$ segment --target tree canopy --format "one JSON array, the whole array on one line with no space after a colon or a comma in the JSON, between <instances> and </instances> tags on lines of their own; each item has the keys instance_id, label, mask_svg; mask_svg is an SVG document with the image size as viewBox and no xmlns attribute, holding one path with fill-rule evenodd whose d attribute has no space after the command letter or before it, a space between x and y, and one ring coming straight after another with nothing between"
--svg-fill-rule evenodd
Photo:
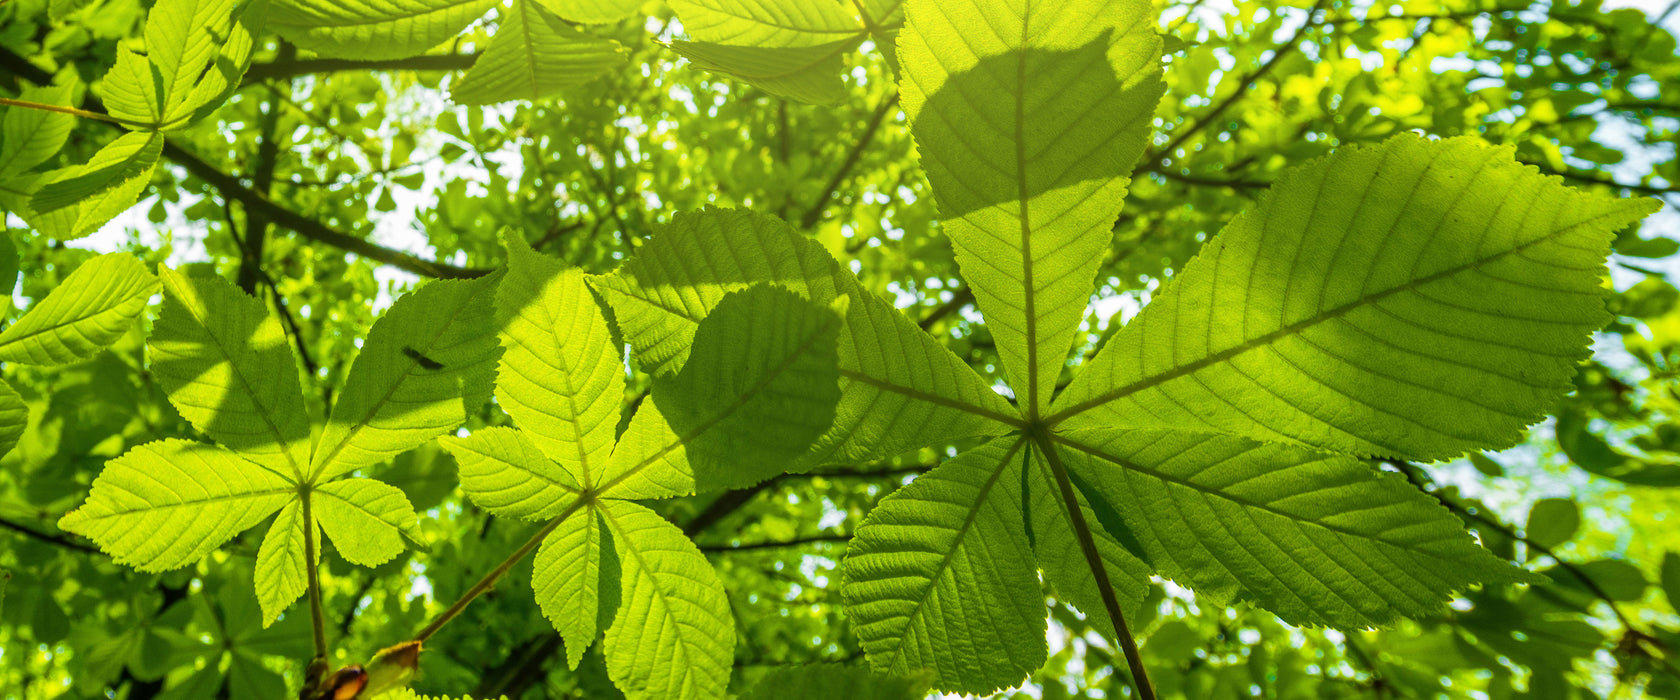
<instances>
[{"instance_id":1,"label":"tree canopy","mask_svg":"<svg viewBox=\"0 0 1680 700\"><path fill-rule=\"evenodd\" d=\"M17 282L0 322L0 698L919 698L938 693L1025 698L1680 698L1680 295L1679 2L1632 6L1591 0L1169 0L11 0L0 5L0 279Z\"/></svg>"}]
</instances>

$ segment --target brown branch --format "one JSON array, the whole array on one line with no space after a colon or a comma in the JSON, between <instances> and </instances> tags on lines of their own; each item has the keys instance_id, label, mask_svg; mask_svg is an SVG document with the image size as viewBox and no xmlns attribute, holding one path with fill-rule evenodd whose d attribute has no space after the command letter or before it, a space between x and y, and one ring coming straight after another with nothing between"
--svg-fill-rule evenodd
<instances>
[{"instance_id":1,"label":"brown branch","mask_svg":"<svg viewBox=\"0 0 1680 700\"><path fill-rule=\"evenodd\" d=\"M279 205L256 191L246 187L236 178L172 143L165 143L164 155L218 190L224 197L241 203L249 211L260 212L274 222L306 238L337 247L363 257L426 277L459 279L479 277L489 273L488 269L460 267L421 258L336 231L317 221Z\"/></svg>"},{"instance_id":2,"label":"brown branch","mask_svg":"<svg viewBox=\"0 0 1680 700\"><path fill-rule=\"evenodd\" d=\"M1162 149L1148 151L1143 158L1145 165L1137 173L1158 172L1161 167L1162 154L1169 155L1191 137L1213 123L1227 110L1244 97L1253 85L1272 70L1282 59L1296 51L1308 32L1322 25L1315 17L1327 4L1329 0L1317 0L1308 13L1308 21L1273 52L1273 56L1254 71L1243 77L1236 90L1195 123L1175 131L1173 137Z\"/></svg>"},{"instance_id":3,"label":"brown branch","mask_svg":"<svg viewBox=\"0 0 1680 700\"><path fill-rule=\"evenodd\" d=\"M845 542L851 539L851 534L826 534L797 538L788 540L766 541L733 545L700 545L699 549L703 552L734 552L778 548L795 547L807 544L821 543Z\"/></svg>"},{"instance_id":4,"label":"brown branch","mask_svg":"<svg viewBox=\"0 0 1680 700\"><path fill-rule=\"evenodd\" d=\"M332 58L290 59L279 57L272 61L252 64L244 76L241 87L272 79L280 79L325 73L353 71L441 71L464 70L471 67L477 58L477 54L442 54L383 60L356 60Z\"/></svg>"},{"instance_id":5,"label":"brown branch","mask_svg":"<svg viewBox=\"0 0 1680 700\"><path fill-rule=\"evenodd\" d=\"M0 528L13 531L30 538L64 548L93 554L104 555L101 551L96 548L71 539L63 535L59 535L44 533L0 517Z\"/></svg>"},{"instance_id":6,"label":"brown branch","mask_svg":"<svg viewBox=\"0 0 1680 700\"><path fill-rule=\"evenodd\" d=\"M840 167L826 185L823 192L801 218L801 229L810 229L819 222L828 203L836 194L840 186L860 160L863 153L872 142L887 116L898 103L899 96L896 92L887 98L877 107L861 137L848 154Z\"/></svg>"}]
</instances>

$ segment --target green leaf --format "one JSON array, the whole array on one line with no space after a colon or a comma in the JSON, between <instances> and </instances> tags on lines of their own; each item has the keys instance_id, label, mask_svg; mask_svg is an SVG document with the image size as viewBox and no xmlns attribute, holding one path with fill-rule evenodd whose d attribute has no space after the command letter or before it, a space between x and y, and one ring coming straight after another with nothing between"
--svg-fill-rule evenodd
<instances>
[{"instance_id":1,"label":"green leaf","mask_svg":"<svg viewBox=\"0 0 1680 700\"><path fill-rule=\"evenodd\" d=\"M534 252L517 234L505 236L509 257L508 272L496 291L495 308L504 348L496 385L497 402L544 455L565 467L569 488L592 485L594 475L604 468L612 452L623 401L625 374L621 351L609 332L605 317L579 270L565 268L557 261Z\"/></svg>"},{"instance_id":2,"label":"green leaf","mask_svg":"<svg viewBox=\"0 0 1680 700\"><path fill-rule=\"evenodd\" d=\"M626 501L604 500L600 511L610 531L619 566L621 603L605 636L604 653L612 681L630 700L657 699L682 700L723 697L731 670L735 638L729 603L721 583L708 561L678 528L650 510Z\"/></svg>"},{"instance_id":3,"label":"green leaf","mask_svg":"<svg viewBox=\"0 0 1680 700\"><path fill-rule=\"evenodd\" d=\"M760 285L727 295L699 327L689 360L675 377L656 378L650 398L632 420L601 475L600 493L617 499L661 498L708 490L744 487L781 473L832 425L839 396L835 341L842 314L819 306L784 288Z\"/></svg>"},{"instance_id":4,"label":"green leaf","mask_svg":"<svg viewBox=\"0 0 1680 700\"><path fill-rule=\"evenodd\" d=\"M148 344L152 353L152 371L181 416L201 432L252 461L301 481L309 462L311 428L302 393L297 366L286 335L276 317L268 313L261 302L218 277L191 277L163 268L164 302Z\"/></svg>"},{"instance_id":5,"label":"green leaf","mask_svg":"<svg viewBox=\"0 0 1680 700\"><path fill-rule=\"evenodd\" d=\"M1084 0L1030 5L1026 13L997 0L925 1L907 4L908 24L900 39L903 105L958 262L997 343L997 349L1023 410L1034 418L1047 408L1084 314L1096 270L1107 252L1131 171L1151 134L1153 112L1163 90L1160 65L1161 45L1147 0Z\"/></svg>"},{"instance_id":6,"label":"green leaf","mask_svg":"<svg viewBox=\"0 0 1680 700\"><path fill-rule=\"evenodd\" d=\"M4 457L14 448L28 426L29 410L22 397L8 382L0 381L0 457Z\"/></svg>"},{"instance_id":7,"label":"green leaf","mask_svg":"<svg viewBox=\"0 0 1680 700\"><path fill-rule=\"evenodd\" d=\"M86 503L59 520L61 529L88 537L119 564L132 566L144 572L158 572L191 564L241 532L261 522L295 496L295 487L275 472L251 463L218 446L172 439L143 444L110 461L95 480Z\"/></svg>"},{"instance_id":8,"label":"green leaf","mask_svg":"<svg viewBox=\"0 0 1680 700\"><path fill-rule=\"evenodd\" d=\"M148 180L161 154L164 140L160 134L149 132L125 133L99 150L87 164L61 171L58 176L47 181L34 196L30 206L36 213L44 213L86 202L91 198L113 189L121 189L126 183L139 179ZM134 203L131 197L127 204Z\"/></svg>"},{"instance_id":9,"label":"green leaf","mask_svg":"<svg viewBox=\"0 0 1680 700\"><path fill-rule=\"evenodd\" d=\"M269 16L268 27L299 46L328 56L368 60L400 58L419 55L453 37L495 5L497 0L371 0L355 3L345 3L332 0L279 0Z\"/></svg>"},{"instance_id":10,"label":"green leaf","mask_svg":"<svg viewBox=\"0 0 1680 700\"><path fill-rule=\"evenodd\" d=\"M147 129L149 133L154 132L164 122L167 94L162 92L161 77L155 74L153 66L146 56L124 45L118 47L114 64L105 73L99 86L108 115L123 121L123 126L132 129Z\"/></svg>"},{"instance_id":11,"label":"green leaf","mask_svg":"<svg viewBox=\"0 0 1680 700\"><path fill-rule=\"evenodd\" d=\"M1142 312L1123 328L1059 398L1051 422L1068 426L1161 427L1232 432L1263 440L1288 440L1343 452L1429 460L1453 457L1468 450L1512 445L1570 387L1577 361L1586 356L1590 333L1606 321L1600 277L1612 232L1656 210L1656 200L1626 200L1579 192L1512 161L1510 148L1490 148L1469 137L1435 142L1405 134L1373 147L1350 147L1283 175L1256 209L1237 218Z\"/></svg>"},{"instance_id":12,"label":"green leaf","mask_svg":"<svg viewBox=\"0 0 1680 700\"><path fill-rule=\"evenodd\" d=\"M643 0L539 0L545 9L567 20L581 23L594 24L613 23L641 13Z\"/></svg>"},{"instance_id":13,"label":"green leaf","mask_svg":"<svg viewBox=\"0 0 1680 700\"><path fill-rule=\"evenodd\" d=\"M419 541L417 519L411 505L400 489L373 479L353 478L321 484L314 488L312 502L314 515L324 533L330 538L340 555L352 563L371 568L388 562L403 551L402 534Z\"/></svg>"},{"instance_id":14,"label":"green leaf","mask_svg":"<svg viewBox=\"0 0 1680 700\"><path fill-rule=\"evenodd\" d=\"M983 695L1014 685L1045 663L1047 653L1044 599L1032 564L1034 555L1026 534L1021 501L1023 438L1018 435L999 438L948 461L882 500L859 528L842 561L842 594L846 613L874 670L901 676L924 668L933 670L935 689Z\"/></svg>"},{"instance_id":15,"label":"green leaf","mask_svg":"<svg viewBox=\"0 0 1680 700\"><path fill-rule=\"evenodd\" d=\"M594 642L600 621L612 619L611 600L603 616L603 594L617 591L620 574L610 532L604 526L594 506L584 508L563 520L539 547L532 572L532 584L536 600L543 613L562 636L569 668L576 670L588 646Z\"/></svg>"},{"instance_id":16,"label":"green leaf","mask_svg":"<svg viewBox=\"0 0 1680 700\"><path fill-rule=\"evenodd\" d=\"M1417 617L1438 611L1453 593L1473 583L1528 582L1541 580L1482 550L1452 513L1394 473L1379 472L1353 459L1280 444L1262 444L1241 437L1182 431L1100 429L1059 433L1054 438L1070 472L1093 490L1086 494L1118 512L1159 573L1194 589L1199 598L1219 605L1234 598L1250 600L1292 624L1357 629L1391 623L1401 615Z\"/></svg>"},{"instance_id":17,"label":"green leaf","mask_svg":"<svg viewBox=\"0 0 1680 700\"><path fill-rule=\"evenodd\" d=\"M88 358L126 333L159 286L158 280L134 257L125 253L112 253L90 259L70 274L45 298L38 301L15 323L0 334L0 361L48 365L60 365Z\"/></svg>"},{"instance_id":18,"label":"green leaf","mask_svg":"<svg viewBox=\"0 0 1680 700\"><path fill-rule=\"evenodd\" d=\"M1562 498L1551 498L1538 500L1528 513L1525 535L1529 541L1539 546L1549 548L1563 544L1575 535L1580 525L1580 513L1578 505L1572 499Z\"/></svg>"},{"instance_id":19,"label":"green leaf","mask_svg":"<svg viewBox=\"0 0 1680 700\"><path fill-rule=\"evenodd\" d=\"M809 47L853 38L865 30L857 16L846 3L802 0L671 0L670 4L690 36L702 41L743 46L778 47Z\"/></svg>"},{"instance_id":20,"label":"green leaf","mask_svg":"<svg viewBox=\"0 0 1680 700\"><path fill-rule=\"evenodd\" d=\"M482 105L515 100L539 100L553 95L562 89L584 84L626 63L627 53L618 42L595 37L576 30L532 0L514 0L511 11L502 13L502 22L489 46L473 66L451 89L451 100L459 104Z\"/></svg>"},{"instance_id":21,"label":"green leaf","mask_svg":"<svg viewBox=\"0 0 1680 700\"><path fill-rule=\"evenodd\" d=\"M729 75L761 88L776 96L813 104L833 104L846 98L848 93L842 78L845 56L857 48L861 39L849 38L831 43L812 46L787 47L737 46L705 42L673 41L670 48L699 68Z\"/></svg>"},{"instance_id":22,"label":"green leaf","mask_svg":"<svg viewBox=\"0 0 1680 700\"><path fill-rule=\"evenodd\" d=\"M379 463L462 425L469 410L475 410L489 395L498 348L491 325L491 295L496 279L488 278L473 281L445 280L431 282L397 300L386 314L372 326L314 450L312 469L317 481L325 481L354 470Z\"/></svg>"},{"instance_id":23,"label":"green leaf","mask_svg":"<svg viewBox=\"0 0 1680 700\"><path fill-rule=\"evenodd\" d=\"M802 666L777 669L763 677L741 700L780 700L786 698L800 698L804 700L920 700L927 697L932 676L924 671L906 676L890 676L873 673L864 668L834 664L809 664Z\"/></svg>"},{"instance_id":24,"label":"green leaf","mask_svg":"<svg viewBox=\"0 0 1680 700\"><path fill-rule=\"evenodd\" d=\"M258 552L254 577L254 586L262 612L262 624L266 629L307 590L307 568L310 564L306 558L304 522L301 499L294 499L283 507L263 540Z\"/></svg>"},{"instance_id":25,"label":"green leaf","mask_svg":"<svg viewBox=\"0 0 1680 700\"><path fill-rule=\"evenodd\" d=\"M0 181L22 174L49 160L62 149L77 119L73 115L43 110L10 106L0 120ZM18 95L17 100L59 106L69 106L75 90L75 84L69 81L45 87L26 86Z\"/></svg>"},{"instance_id":26,"label":"green leaf","mask_svg":"<svg viewBox=\"0 0 1680 700\"><path fill-rule=\"evenodd\" d=\"M1025 520L1034 555L1047 585L1062 599L1070 603L1088 618L1095 629L1106 637L1113 638L1116 627L1110 620L1094 575L1084 555L1068 508L1048 463L1041 452L1035 448L1028 450L1030 458L1024 477ZM1108 509L1101 518L1092 508L1082 489L1076 489L1075 495L1083 512L1084 521L1096 545L1117 601L1127 619L1138 619L1153 568L1140 559L1144 552L1116 513ZM1124 543L1102 525L1116 526L1130 540Z\"/></svg>"},{"instance_id":27,"label":"green leaf","mask_svg":"<svg viewBox=\"0 0 1680 700\"><path fill-rule=\"evenodd\" d=\"M972 436L1001 434L1015 418L1015 409L956 356L885 301L867 292L823 248L775 217L748 211L710 209L677 215L670 224L656 230L652 241L614 275L593 281L614 310L616 323L644 369L655 375L676 373L687 359L698 325L726 294L761 281L784 286L823 306L844 295L850 299L838 340L841 388L836 424L818 443L807 463L832 457L861 460L895 455L915 448Z\"/></svg>"},{"instance_id":28,"label":"green leaf","mask_svg":"<svg viewBox=\"0 0 1680 700\"><path fill-rule=\"evenodd\" d=\"M150 10L145 29L145 46L162 99L161 117L156 124L163 129L183 127L201 114L202 108L219 106L237 88L250 60L255 34L259 32L268 8L268 0L160 0Z\"/></svg>"},{"instance_id":29,"label":"green leaf","mask_svg":"<svg viewBox=\"0 0 1680 700\"><path fill-rule=\"evenodd\" d=\"M577 477L547 458L531 441L527 432L498 426L480 429L465 438L443 437L438 440L458 461L462 491L477 505L500 517L545 521L555 517L570 507L581 490Z\"/></svg>"}]
</instances>

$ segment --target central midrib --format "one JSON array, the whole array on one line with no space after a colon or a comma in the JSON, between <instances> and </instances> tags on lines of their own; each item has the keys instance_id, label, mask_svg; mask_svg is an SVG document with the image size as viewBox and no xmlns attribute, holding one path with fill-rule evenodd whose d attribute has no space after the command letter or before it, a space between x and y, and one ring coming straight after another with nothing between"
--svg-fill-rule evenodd
<instances>
[{"instance_id":1,"label":"central midrib","mask_svg":"<svg viewBox=\"0 0 1680 700\"><path fill-rule=\"evenodd\" d=\"M1029 0L1023 8L1021 39L1018 52L1017 83L1015 94L1015 141L1018 199L1019 203L1018 214L1022 254L1025 331L1027 347L1026 390L1027 422L1037 421L1039 415L1038 384L1038 352L1036 306L1029 206L1030 195L1026 171L1025 116L1025 99L1028 46L1028 21L1032 7Z\"/></svg>"}]
</instances>

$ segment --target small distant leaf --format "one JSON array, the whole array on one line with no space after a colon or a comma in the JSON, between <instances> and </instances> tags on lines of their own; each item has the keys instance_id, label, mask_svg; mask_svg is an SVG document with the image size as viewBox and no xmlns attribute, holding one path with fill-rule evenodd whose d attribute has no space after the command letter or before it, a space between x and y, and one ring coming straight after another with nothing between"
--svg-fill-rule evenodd
<instances>
[{"instance_id":1,"label":"small distant leaf","mask_svg":"<svg viewBox=\"0 0 1680 700\"><path fill-rule=\"evenodd\" d=\"M111 253L88 260L69 275L45 298L38 301L15 323L0 334L0 361L50 365L60 365L88 358L126 333L159 287L159 281L137 260L127 253Z\"/></svg>"},{"instance_id":2,"label":"small distant leaf","mask_svg":"<svg viewBox=\"0 0 1680 700\"><path fill-rule=\"evenodd\" d=\"M1486 476L1493 477L1499 477L1504 476L1504 469L1498 462L1480 452L1471 452L1467 456L1471 464L1481 473Z\"/></svg>"},{"instance_id":3,"label":"small distant leaf","mask_svg":"<svg viewBox=\"0 0 1680 700\"><path fill-rule=\"evenodd\" d=\"M206 435L240 453L242 457L302 481L309 461L311 428L290 343L279 321L257 300L219 277L191 277L163 268L164 303L149 340L153 372L181 416Z\"/></svg>"},{"instance_id":4,"label":"small distant leaf","mask_svg":"<svg viewBox=\"0 0 1680 700\"><path fill-rule=\"evenodd\" d=\"M1550 548L1565 543L1574 536L1580 525L1580 513L1578 505L1573 500L1565 498L1552 498L1539 500L1530 510L1526 521L1525 534L1528 540L1540 546Z\"/></svg>"},{"instance_id":5,"label":"small distant leaf","mask_svg":"<svg viewBox=\"0 0 1680 700\"><path fill-rule=\"evenodd\" d=\"M699 327L689 361L676 376L656 379L650 401L643 404L614 451L601 478L603 495L628 499L668 497L703 490L743 487L781 473L832 425L839 392L835 342L842 314L819 306L783 288L761 285L727 295Z\"/></svg>"},{"instance_id":6,"label":"small distant leaf","mask_svg":"<svg viewBox=\"0 0 1680 700\"><path fill-rule=\"evenodd\" d=\"M699 68L732 76L759 87L776 96L813 104L832 104L845 99L847 92L843 79L844 57L857 48L862 39L850 38L826 44L794 47L738 46L706 42L672 41L671 48Z\"/></svg>"},{"instance_id":7,"label":"small distant leaf","mask_svg":"<svg viewBox=\"0 0 1680 700\"><path fill-rule=\"evenodd\" d=\"M117 562L148 572L163 571L191 564L241 532L261 522L295 496L295 487L276 473L245 460L221 447L180 440L164 440L143 444L108 462L93 484L87 502L58 521L62 529L88 537Z\"/></svg>"},{"instance_id":8,"label":"small distant leaf","mask_svg":"<svg viewBox=\"0 0 1680 700\"><path fill-rule=\"evenodd\" d=\"M1014 685L1041 666L1047 657L1045 603L1033 564L1033 552L1027 538L1021 503L1021 459L1025 441L1019 436L1006 436L959 455L885 498L872 511L849 544L842 567L845 610L874 671L899 675L932 668L936 689L984 695Z\"/></svg>"},{"instance_id":9,"label":"small distant leaf","mask_svg":"<svg viewBox=\"0 0 1680 700\"><path fill-rule=\"evenodd\" d=\"M577 478L549 459L531 442L524 431L497 426L477 430L466 438L440 437L440 444L454 456L458 462L462 491L477 505L500 517L545 521L557 516L570 506L581 490Z\"/></svg>"},{"instance_id":10,"label":"small distant leaf","mask_svg":"<svg viewBox=\"0 0 1680 700\"><path fill-rule=\"evenodd\" d=\"M345 3L332 0L277 0L268 19L268 27L299 46L328 56L369 60L399 58L419 55L453 37L495 5L496 0L371 0L367 2Z\"/></svg>"},{"instance_id":11,"label":"small distant leaf","mask_svg":"<svg viewBox=\"0 0 1680 700\"><path fill-rule=\"evenodd\" d=\"M1445 460L1469 450L1510 446L1572 386L1577 362L1587 355L1590 333L1608 320L1600 276L1612 233L1657 209L1656 199L1621 199L1573 189L1514 161L1511 148L1491 148L1470 137L1435 141L1405 134L1372 146L1347 148L1282 175L1256 209L1235 218L1138 316L1130 321L1058 397L1052 423L1215 430L1357 454Z\"/></svg>"},{"instance_id":12,"label":"small distant leaf","mask_svg":"<svg viewBox=\"0 0 1680 700\"><path fill-rule=\"evenodd\" d=\"M31 208L38 213L45 213L87 201L93 197L141 177L148 179L161 154L164 140L160 134L149 132L132 132L123 135L100 149L86 165L68 169L42 186L31 201Z\"/></svg>"},{"instance_id":13,"label":"small distant leaf","mask_svg":"<svg viewBox=\"0 0 1680 700\"><path fill-rule=\"evenodd\" d=\"M464 422L469 409L475 410L489 396L498 349L491 325L491 295L496 279L433 281L398 299L370 330L317 444L311 464L318 481L328 480L362 467L374 465L456 428Z\"/></svg>"},{"instance_id":14,"label":"small distant leaf","mask_svg":"<svg viewBox=\"0 0 1680 700\"><path fill-rule=\"evenodd\" d=\"M1575 570L1588 577L1609 600L1617 602L1634 602L1643 599L1646 588L1650 585L1640 567L1630 562L1618 559L1601 559L1574 565ZM1597 592L1590 589L1574 575L1558 570L1549 573L1556 584L1567 589L1572 589L1593 598L1597 598Z\"/></svg>"},{"instance_id":15,"label":"small distant leaf","mask_svg":"<svg viewBox=\"0 0 1680 700\"><path fill-rule=\"evenodd\" d=\"M631 700L697 700L723 697L727 687L735 643L733 618L722 584L708 561L678 528L645 507L624 501L605 500L601 512L610 531L621 573L619 586L622 601L605 636L604 654L613 683Z\"/></svg>"},{"instance_id":16,"label":"small distant leaf","mask_svg":"<svg viewBox=\"0 0 1680 700\"><path fill-rule=\"evenodd\" d=\"M372 479L354 478L320 484L315 488L312 503L315 516L321 528L346 560L362 566L374 567L389 561L404 550L402 534L418 540L417 519L411 505L400 489Z\"/></svg>"},{"instance_id":17,"label":"small distant leaf","mask_svg":"<svg viewBox=\"0 0 1680 700\"><path fill-rule=\"evenodd\" d=\"M925 671L902 676L891 676L874 673L865 668L835 664L812 664L775 670L758 682L751 691L742 696L742 700L781 700L785 698L800 698L804 700L922 700L930 690L931 674Z\"/></svg>"},{"instance_id":18,"label":"small distant leaf","mask_svg":"<svg viewBox=\"0 0 1680 700\"><path fill-rule=\"evenodd\" d=\"M5 110L4 117L0 121L0 181L24 173L47 161L61 150L73 127L76 119L73 115L38 109L11 107ZM60 106L69 106L76 85L67 81L47 87L25 87L16 98L23 101Z\"/></svg>"},{"instance_id":19,"label":"small distant leaf","mask_svg":"<svg viewBox=\"0 0 1680 700\"><path fill-rule=\"evenodd\" d=\"M514 0L511 11L503 13L503 20L489 46L465 75L451 88L451 100L459 104L482 105L515 100L535 101L554 95L562 89L586 83L625 63L627 53L618 42L594 37L574 29L534 0Z\"/></svg>"},{"instance_id":20,"label":"small distant leaf","mask_svg":"<svg viewBox=\"0 0 1680 700\"><path fill-rule=\"evenodd\" d=\"M254 577L255 590L262 610L264 628L272 625L284 611L306 591L308 562L305 555L305 527L300 500L295 499L282 509L264 538L258 552Z\"/></svg>"},{"instance_id":21,"label":"small distant leaf","mask_svg":"<svg viewBox=\"0 0 1680 700\"><path fill-rule=\"evenodd\" d=\"M0 457L3 457L11 451L26 430L29 416L28 408L21 396L9 383L0 380Z\"/></svg>"}]
</instances>

